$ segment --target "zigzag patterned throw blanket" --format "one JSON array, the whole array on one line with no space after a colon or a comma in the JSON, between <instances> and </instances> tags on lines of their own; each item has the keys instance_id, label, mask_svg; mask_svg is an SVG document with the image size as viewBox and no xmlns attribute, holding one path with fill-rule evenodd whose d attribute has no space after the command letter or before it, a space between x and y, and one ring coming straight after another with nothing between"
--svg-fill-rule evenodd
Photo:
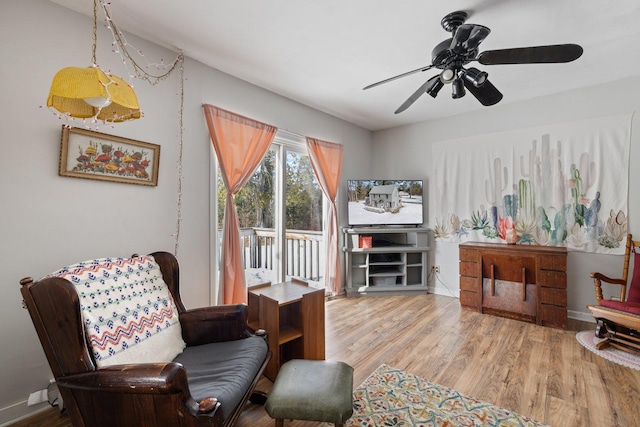
<instances>
[{"instance_id":1,"label":"zigzag patterned throw blanket","mask_svg":"<svg viewBox=\"0 0 640 427\"><path fill-rule=\"evenodd\" d=\"M129 258L105 258L87 261L66 267L48 276L66 279L75 285L79 297L84 324L96 363L100 367L123 363L158 362L169 362L186 347L181 335L181 330L173 300L158 265L152 256L141 256Z\"/></svg>"}]
</instances>

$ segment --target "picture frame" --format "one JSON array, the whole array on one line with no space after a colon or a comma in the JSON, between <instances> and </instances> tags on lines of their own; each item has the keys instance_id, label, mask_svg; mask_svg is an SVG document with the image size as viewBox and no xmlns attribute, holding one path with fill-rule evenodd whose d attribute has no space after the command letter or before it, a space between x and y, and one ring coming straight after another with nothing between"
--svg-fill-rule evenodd
<instances>
[{"instance_id":1,"label":"picture frame","mask_svg":"<svg viewBox=\"0 0 640 427\"><path fill-rule=\"evenodd\" d=\"M62 126L61 146L59 166L59 175L62 176L152 186L157 186L160 151L160 145L102 133L84 129Z\"/></svg>"}]
</instances>

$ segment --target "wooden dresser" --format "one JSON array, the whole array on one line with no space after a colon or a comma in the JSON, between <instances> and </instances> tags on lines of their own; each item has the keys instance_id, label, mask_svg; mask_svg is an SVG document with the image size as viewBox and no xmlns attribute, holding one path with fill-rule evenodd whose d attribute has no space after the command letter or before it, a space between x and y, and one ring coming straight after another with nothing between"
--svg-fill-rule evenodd
<instances>
[{"instance_id":1,"label":"wooden dresser","mask_svg":"<svg viewBox=\"0 0 640 427\"><path fill-rule=\"evenodd\" d=\"M526 245L511 245L495 243L484 243L471 242L459 244L460 268L460 302L462 307L479 312L492 314L557 328L565 329L567 322L566 262L567 256L566 248Z\"/></svg>"}]
</instances>

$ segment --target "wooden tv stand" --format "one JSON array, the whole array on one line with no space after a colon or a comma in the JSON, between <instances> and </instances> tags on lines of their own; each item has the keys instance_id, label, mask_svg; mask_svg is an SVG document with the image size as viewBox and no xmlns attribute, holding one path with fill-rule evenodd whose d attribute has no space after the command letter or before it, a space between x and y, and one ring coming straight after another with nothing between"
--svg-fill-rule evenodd
<instances>
[{"instance_id":1,"label":"wooden tv stand","mask_svg":"<svg viewBox=\"0 0 640 427\"><path fill-rule=\"evenodd\" d=\"M460 264L460 302L462 307L470 310L512 318L551 327L565 329L567 322L566 262L567 256L567 248L527 245L511 245L495 243L484 243L471 242L459 244Z\"/></svg>"}]
</instances>

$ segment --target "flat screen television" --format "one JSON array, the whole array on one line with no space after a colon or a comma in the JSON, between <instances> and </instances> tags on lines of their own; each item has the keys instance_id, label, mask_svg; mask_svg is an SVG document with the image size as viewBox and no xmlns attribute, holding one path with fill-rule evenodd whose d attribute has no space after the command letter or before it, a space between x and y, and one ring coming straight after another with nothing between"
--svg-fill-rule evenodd
<instances>
[{"instance_id":1,"label":"flat screen television","mask_svg":"<svg viewBox=\"0 0 640 427\"><path fill-rule=\"evenodd\" d=\"M381 180L351 179L347 181L348 221L350 227L365 226L418 226L423 224L423 180Z\"/></svg>"}]
</instances>

